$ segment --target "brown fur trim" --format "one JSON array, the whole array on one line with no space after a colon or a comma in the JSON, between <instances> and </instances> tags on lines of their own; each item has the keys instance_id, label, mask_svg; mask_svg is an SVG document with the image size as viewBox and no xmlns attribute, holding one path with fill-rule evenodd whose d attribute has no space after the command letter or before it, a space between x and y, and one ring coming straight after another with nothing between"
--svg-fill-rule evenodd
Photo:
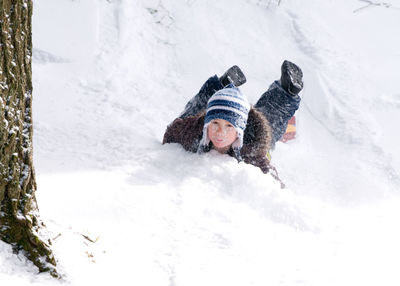
<instances>
[{"instance_id":1,"label":"brown fur trim","mask_svg":"<svg viewBox=\"0 0 400 286\"><path fill-rule=\"evenodd\" d=\"M198 147L201 139L204 123L205 111L194 116L190 116L183 119L179 118L175 119L168 127L164 135L163 144L168 143L178 143L182 145L185 150L192 152L197 152Z\"/></svg>"},{"instance_id":2,"label":"brown fur trim","mask_svg":"<svg viewBox=\"0 0 400 286\"><path fill-rule=\"evenodd\" d=\"M245 130L244 137L244 146L247 145L251 146L252 151L255 155L260 156L265 156L271 147L272 141L272 130L270 125L268 121L262 113L255 109L251 107L248 117L247 125Z\"/></svg>"}]
</instances>

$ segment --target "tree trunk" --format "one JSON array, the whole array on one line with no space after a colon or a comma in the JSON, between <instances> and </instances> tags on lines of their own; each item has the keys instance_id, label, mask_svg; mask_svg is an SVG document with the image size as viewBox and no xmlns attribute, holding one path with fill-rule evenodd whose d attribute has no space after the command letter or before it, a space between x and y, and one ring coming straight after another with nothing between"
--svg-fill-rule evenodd
<instances>
[{"instance_id":1,"label":"tree trunk","mask_svg":"<svg viewBox=\"0 0 400 286\"><path fill-rule=\"evenodd\" d=\"M58 276L55 267L55 260L49 247L50 241L46 243L40 237L38 233L45 226L38 220L38 209L35 197L36 186L32 155L32 37L32 0L0 0L0 128L0 239L13 246L14 251L23 253L38 267L40 272L49 271L54 276Z\"/></svg>"}]
</instances>

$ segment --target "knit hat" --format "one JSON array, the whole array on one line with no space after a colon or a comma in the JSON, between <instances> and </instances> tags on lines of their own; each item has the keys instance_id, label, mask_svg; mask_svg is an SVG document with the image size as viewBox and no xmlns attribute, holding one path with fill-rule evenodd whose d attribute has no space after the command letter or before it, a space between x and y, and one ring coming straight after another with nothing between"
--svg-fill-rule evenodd
<instances>
[{"instance_id":1,"label":"knit hat","mask_svg":"<svg viewBox=\"0 0 400 286\"><path fill-rule=\"evenodd\" d=\"M227 87L216 92L209 100L207 106L207 110L204 122L203 135L200 143L200 147L203 148L209 145L210 141L207 130L208 126L213 119L222 119L228 121L236 130L238 134L238 138L232 145L236 155L240 158L240 150L243 144L243 136L247 123L248 113L250 109L250 105L247 99L238 88L232 85L228 85Z\"/></svg>"}]
</instances>

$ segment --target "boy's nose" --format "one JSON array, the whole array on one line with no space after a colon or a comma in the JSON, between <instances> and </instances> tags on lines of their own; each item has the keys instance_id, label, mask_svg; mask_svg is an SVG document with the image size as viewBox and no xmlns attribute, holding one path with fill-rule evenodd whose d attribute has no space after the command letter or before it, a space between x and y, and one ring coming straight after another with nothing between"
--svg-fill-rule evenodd
<instances>
[{"instance_id":1,"label":"boy's nose","mask_svg":"<svg viewBox=\"0 0 400 286\"><path fill-rule=\"evenodd\" d=\"M225 133L225 131L223 127L219 126L217 130L217 133L221 135Z\"/></svg>"}]
</instances>

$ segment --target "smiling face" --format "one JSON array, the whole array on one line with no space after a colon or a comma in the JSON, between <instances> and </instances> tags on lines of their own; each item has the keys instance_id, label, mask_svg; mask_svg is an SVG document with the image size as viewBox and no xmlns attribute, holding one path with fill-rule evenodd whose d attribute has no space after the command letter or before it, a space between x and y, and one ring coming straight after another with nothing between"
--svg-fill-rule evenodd
<instances>
[{"instance_id":1,"label":"smiling face","mask_svg":"<svg viewBox=\"0 0 400 286\"><path fill-rule=\"evenodd\" d=\"M232 143L236 140L238 135L236 130L232 124L225 120L221 119L215 119L210 122L207 130L209 138L213 144L214 149L221 153L227 153L229 150Z\"/></svg>"}]
</instances>

